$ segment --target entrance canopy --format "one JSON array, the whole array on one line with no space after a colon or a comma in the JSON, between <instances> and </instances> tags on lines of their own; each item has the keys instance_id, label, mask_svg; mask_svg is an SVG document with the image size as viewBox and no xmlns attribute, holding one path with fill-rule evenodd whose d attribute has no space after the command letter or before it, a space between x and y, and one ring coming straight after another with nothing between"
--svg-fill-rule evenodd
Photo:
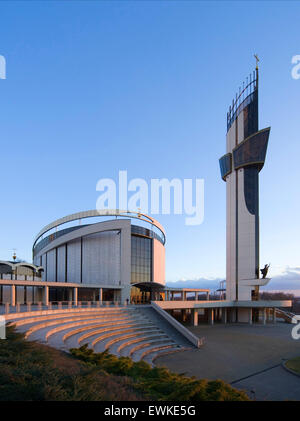
<instances>
[{"instance_id":1,"label":"entrance canopy","mask_svg":"<svg viewBox=\"0 0 300 421\"><path fill-rule=\"evenodd\" d=\"M141 283L136 283L131 285L138 288L142 291L145 292L149 292L153 291L162 292L165 290L165 286L161 284L154 282L139 282Z\"/></svg>"}]
</instances>

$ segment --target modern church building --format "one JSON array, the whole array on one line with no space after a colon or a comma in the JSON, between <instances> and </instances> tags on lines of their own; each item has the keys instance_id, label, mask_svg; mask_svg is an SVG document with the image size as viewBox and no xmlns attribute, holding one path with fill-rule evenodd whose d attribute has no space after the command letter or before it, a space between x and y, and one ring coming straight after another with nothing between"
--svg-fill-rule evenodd
<instances>
[{"instance_id":1,"label":"modern church building","mask_svg":"<svg viewBox=\"0 0 300 421\"><path fill-rule=\"evenodd\" d=\"M144 214L117 210L103 211L91 210L70 215L50 223L39 232L34 242L33 249L33 263L43 267L42 280L46 282L74 283L85 288L80 291L80 298L97 300L101 293L101 301L118 301L122 302L129 300L139 302L157 298L165 283L165 243L166 239L163 227L154 219ZM50 300L55 301L62 298L58 289L51 288L50 293Z\"/></svg>"},{"instance_id":2,"label":"modern church building","mask_svg":"<svg viewBox=\"0 0 300 421\"><path fill-rule=\"evenodd\" d=\"M152 299L160 299L165 283L165 231L158 221L144 214L117 210L107 210L103 211L91 210L66 216L47 225L39 232L34 241L33 248L33 264L8 262L0 262L0 268L1 278L10 282L14 286L0 285L0 302L11 302L15 301L21 303L42 301L46 303L50 301L112 301L120 303L129 302L137 303L148 302ZM15 288L13 294L10 288ZM11 295L16 299L11 301Z\"/></svg>"}]
</instances>

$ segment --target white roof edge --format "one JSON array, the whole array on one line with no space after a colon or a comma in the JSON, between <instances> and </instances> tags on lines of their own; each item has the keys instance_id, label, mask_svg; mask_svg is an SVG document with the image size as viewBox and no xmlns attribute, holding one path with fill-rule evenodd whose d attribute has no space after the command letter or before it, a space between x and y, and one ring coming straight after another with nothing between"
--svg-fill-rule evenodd
<instances>
[{"instance_id":1,"label":"white roof edge","mask_svg":"<svg viewBox=\"0 0 300 421\"><path fill-rule=\"evenodd\" d=\"M47 225L41 229L37 235L34 240L34 245L40 237L44 234L50 230L63 224L69 222L90 217L105 216L115 216L122 215L142 220L151 224L157 227L162 233L165 238L165 231L161 224L156 220L148 215L133 211L114 209L98 210L94 209L96 210L91 210L74 213L58 219Z\"/></svg>"}]
</instances>

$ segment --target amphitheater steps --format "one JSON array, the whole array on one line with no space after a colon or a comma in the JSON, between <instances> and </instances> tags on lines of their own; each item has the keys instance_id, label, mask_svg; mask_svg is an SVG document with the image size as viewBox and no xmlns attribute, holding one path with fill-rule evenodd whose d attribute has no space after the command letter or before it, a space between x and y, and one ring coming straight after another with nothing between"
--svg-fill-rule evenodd
<instances>
[{"instance_id":1,"label":"amphitheater steps","mask_svg":"<svg viewBox=\"0 0 300 421\"><path fill-rule=\"evenodd\" d=\"M156 333L155 335L147 334L145 334L139 338L133 339L132 340L132 336L128 337L127 335L123 335L122 337L116 338L113 342L112 340L106 343L105 349L106 349L111 353L118 356L122 356L119 348L126 347L132 348L133 346L137 346L136 343L142 344L145 343L150 343L154 340L164 340L168 339L169 340L168 336L163 334L164 333Z\"/></svg>"},{"instance_id":2,"label":"amphitheater steps","mask_svg":"<svg viewBox=\"0 0 300 421\"><path fill-rule=\"evenodd\" d=\"M144 347L140 348L132 353L131 356L132 360L136 362L144 359L148 354L152 353L156 353L157 351L176 348L180 346L177 346L173 341L167 340L165 340L158 344L152 343L146 343Z\"/></svg>"},{"instance_id":3,"label":"amphitheater steps","mask_svg":"<svg viewBox=\"0 0 300 421\"><path fill-rule=\"evenodd\" d=\"M150 352L143 356L142 360L153 366L155 364L155 360L160 357L163 356L170 354L175 354L173 353L181 352L192 349L191 347L185 347L187 348L176 346L174 347L169 347L165 349L164 348L160 349L156 349L155 351Z\"/></svg>"},{"instance_id":4,"label":"amphitheater steps","mask_svg":"<svg viewBox=\"0 0 300 421\"><path fill-rule=\"evenodd\" d=\"M118 342L117 346L116 347L116 352L121 356L131 356L132 351L135 347L135 346L150 340L155 339L165 339L169 337L157 328L156 332L155 330L149 332L146 336L144 332L138 336L137 335L135 336L131 339L126 339Z\"/></svg>"},{"instance_id":5,"label":"amphitheater steps","mask_svg":"<svg viewBox=\"0 0 300 421\"><path fill-rule=\"evenodd\" d=\"M122 328L114 326L110 326L105 328L95 329L91 329L83 334L82 335L83 331L79 332L74 331L72 335L70 335L64 339L65 345L69 348L73 348L81 346L87 344L89 348L93 349L94 345L93 344L95 340L95 344L102 344L103 350L96 352L101 352L105 350L105 342L110 340L114 336L120 337L119 336L130 331L131 332L135 331L136 332L142 330L142 327L134 327L138 325L132 323L127 325Z\"/></svg>"},{"instance_id":6,"label":"amphitheater steps","mask_svg":"<svg viewBox=\"0 0 300 421\"><path fill-rule=\"evenodd\" d=\"M74 319L78 319L100 317L104 319L111 319L113 315L120 317L121 315L125 315L128 317L134 313L131 311L126 312L123 310L118 312L115 310L111 312L106 310L99 312L100 311L78 312L71 312L60 314L50 314L41 316L29 317L23 317L25 318L9 321L13 324L18 328L24 325L24 330L28 330L28 328L32 326L37 324L37 322L47 322L54 321L61 322L66 321L70 318Z\"/></svg>"},{"instance_id":7,"label":"amphitheater steps","mask_svg":"<svg viewBox=\"0 0 300 421\"><path fill-rule=\"evenodd\" d=\"M18 331L24 332L27 339L38 341L68 352L70 348L76 348L85 344L96 352L102 352L106 350L111 354L130 357L135 361L143 360L153 365L153 361L160 356L170 353L192 348L191 344L164 319L149 306L139 306L139 307L85 309L56 312L40 313L35 316L31 312L30 316L19 317L11 321L16 327Z\"/></svg>"},{"instance_id":8,"label":"amphitheater steps","mask_svg":"<svg viewBox=\"0 0 300 421\"><path fill-rule=\"evenodd\" d=\"M32 340L36 339L47 340L47 337L44 337L43 332L51 331L52 333L59 331L72 327L81 326L85 325L87 327L90 325L94 325L100 322L102 326L111 326L112 322L116 325L120 325L125 324L133 320L129 317L119 318L115 318L102 319L101 316L95 316L91 318L91 317L79 319L68 319L68 321L58 322L60 321L53 320L49 322L45 322L34 325L30 329L26 331L25 336L26 338L30 338Z\"/></svg>"},{"instance_id":9,"label":"amphitheater steps","mask_svg":"<svg viewBox=\"0 0 300 421\"><path fill-rule=\"evenodd\" d=\"M110 331L96 330L92 331L82 335L78 338L78 344L81 345L86 343L92 348L94 343L98 340L96 339L101 337L101 343L105 350L105 344L113 337L117 337L121 334L130 334L134 337L144 334L148 332L157 331L158 329L157 327L153 328L154 327L147 327L143 326L141 327L129 327L123 330L113 329L113 327Z\"/></svg>"},{"instance_id":10,"label":"amphitheater steps","mask_svg":"<svg viewBox=\"0 0 300 421\"><path fill-rule=\"evenodd\" d=\"M116 340L119 340L123 338L125 333L126 334L129 332L123 331L118 334L119 335L115 335L107 334L106 336L100 335L95 338L94 338L92 342L90 342L90 347L96 352L102 352L106 350L107 348L107 343L111 341L111 337L114 336ZM142 324L137 324L132 326L132 328L131 332L135 332L137 334L144 333L148 331L153 329L153 325L144 323Z\"/></svg>"}]
</instances>

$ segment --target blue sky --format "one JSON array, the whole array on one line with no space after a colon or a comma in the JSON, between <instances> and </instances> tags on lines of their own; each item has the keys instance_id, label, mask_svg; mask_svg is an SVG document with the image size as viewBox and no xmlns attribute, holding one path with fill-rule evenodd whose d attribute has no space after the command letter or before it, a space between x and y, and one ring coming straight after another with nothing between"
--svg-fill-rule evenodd
<instances>
[{"instance_id":1,"label":"blue sky","mask_svg":"<svg viewBox=\"0 0 300 421\"><path fill-rule=\"evenodd\" d=\"M274 288L300 289L299 252L300 226L299 105L300 81L291 77L291 57L300 53L299 2L274 2L134 1L67 1L19 2L9 1L0 3L0 52L7 60L7 80L0 80L1 133L1 180L0 259L9 259L15 247L19 257L30 260L33 237L45 224L70 213L95 208L97 197L96 184L99 179L109 177L117 180L119 170L127 170L129 179L141 177L150 182L151 178L203 178L205 182L205 217L202 225L191 227L184 225L184 216L157 216L167 231L166 281L208 279L222 279L225 275L225 184L220 178L218 158L225 153L226 113L231 101L241 83L255 67L254 52L260 56L260 128L272 126L266 163L260 179L261 264L271 262L271 276L275 277Z\"/></svg>"}]
</instances>

